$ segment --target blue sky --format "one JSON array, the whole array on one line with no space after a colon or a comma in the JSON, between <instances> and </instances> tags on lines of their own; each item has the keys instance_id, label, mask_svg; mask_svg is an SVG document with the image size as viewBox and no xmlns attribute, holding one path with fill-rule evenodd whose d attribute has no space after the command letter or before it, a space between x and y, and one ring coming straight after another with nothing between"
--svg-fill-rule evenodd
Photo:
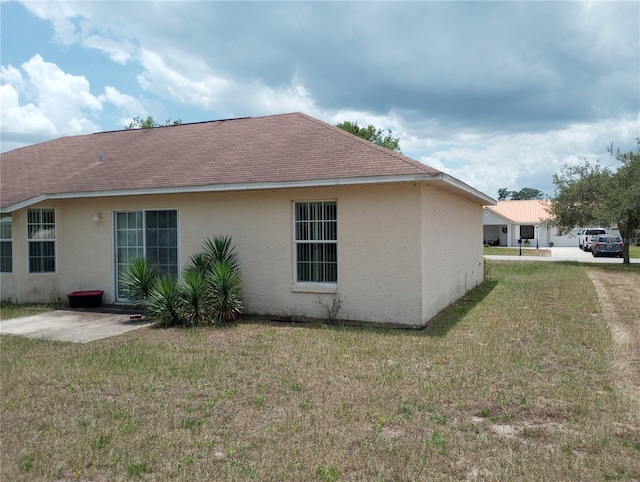
<instances>
[{"instance_id":1,"label":"blue sky","mask_svg":"<svg viewBox=\"0 0 640 482\"><path fill-rule=\"evenodd\" d=\"M300 111L333 124L349 120L393 130L405 154L440 169L496 198L498 188L519 189L531 186L553 195L552 175L564 165L597 160L612 164L605 148L612 142L623 150L634 149L640 133L640 2L257 2L13 2L1 1L0 148L4 151L58 137L123 128L134 117L152 115L159 123L171 118L189 122Z\"/></svg>"}]
</instances>

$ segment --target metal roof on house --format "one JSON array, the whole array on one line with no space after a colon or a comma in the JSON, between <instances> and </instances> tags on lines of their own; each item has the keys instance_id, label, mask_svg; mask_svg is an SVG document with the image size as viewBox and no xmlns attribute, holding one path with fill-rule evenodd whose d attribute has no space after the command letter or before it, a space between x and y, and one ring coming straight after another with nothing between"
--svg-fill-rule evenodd
<instances>
[{"instance_id":1,"label":"metal roof on house","mask_svg":"<svg viewBox=\"0 0 640 482\"><path fill-rule=\"evenodd\" d=\"M445 173L405 156L376 145L300 112L270 116L195 123L147 129L124 130L60 138L0 154L0 196L2 212L9 212L48 199L164 193L292 187L387 182L428 181L442 189L456 193L481 204L491 204L493 199Z\"/></svg>"},{"instance_id":2,"label":"metal roof on house","mask_svg":"<svg viewBox=\"0 0 640 482\"><path fill-rule=\"evenodd\" d=\"M489 206L485 206L485 208L517 224L528 223L532 224L539 223L549 218L548 209L550 205L550 200L520 200L516 201L498 201L496 205Z\"/></svg>"}]
</instances>

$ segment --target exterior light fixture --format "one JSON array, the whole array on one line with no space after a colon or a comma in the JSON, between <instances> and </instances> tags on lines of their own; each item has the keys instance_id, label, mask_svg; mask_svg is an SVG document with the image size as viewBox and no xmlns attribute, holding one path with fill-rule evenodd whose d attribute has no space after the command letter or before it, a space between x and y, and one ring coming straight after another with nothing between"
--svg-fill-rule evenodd
<instances>
[{"instance_id":1,"label":"exterior light fixture","mask_svg":"<svg viewBox=\"0 0 640 482\"><path fill-rule=\"evenodd\" d=\"M102 217L102 213L100 212L93 214L93 218L92 218L94 223L98 223L101 221Z\"/></svg>"}]
</instances>

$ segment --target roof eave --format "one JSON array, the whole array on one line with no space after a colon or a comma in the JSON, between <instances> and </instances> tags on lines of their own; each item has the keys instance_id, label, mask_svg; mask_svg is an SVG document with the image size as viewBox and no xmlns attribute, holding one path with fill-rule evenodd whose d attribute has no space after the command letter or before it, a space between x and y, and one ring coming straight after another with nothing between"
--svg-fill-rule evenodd
<instances>
[{"instance_id":1,"label":"roof eave","mask_svg":"<svg viewBox=\"0 0 640 482\"><path fill-rule=\"evenodd\" d=\"M435 183L440 183L447 186L448 190L452 190L460 194L466 198L484 205L496 205L497 201L489 196L461 181L445 173L441 173L432 177L431 181Z\"/></svg>"},{"instance_id":2,"label":"roof eave","mask_svg":"<svg viewBox=\"0 0 640 482\"><path fill-rule=\"evenodd\" d=\"M493 214L501 218L510 223L515 224L518 222L516 221L515 221L512 219L511 219L503 214L499 213L492 209L491 208L489 205L483 206Z\"/></svg>"},{"instance_id":3,"label":"roof eave","mask_svg":"<svg viewBox=\"0 0 640 482\"><path fill-rule=\"evenodd\" d=\"M177 194L211 192L223 192L232 191L322 187L333 186L409 182L431 182L437 184L441 183L447 186L447 190L456 192L466 198L482 204L496 204L496 201L464 183L444 173L433 175L426 173L415 174L348 178L296 181L284 181L257 183L242 183L193 186L165 187L125 190L92 191L44 194L31 198L0 208L1 213L10 213L47 200L132 196L147 195Z\"/></svg>"}]
</instances>

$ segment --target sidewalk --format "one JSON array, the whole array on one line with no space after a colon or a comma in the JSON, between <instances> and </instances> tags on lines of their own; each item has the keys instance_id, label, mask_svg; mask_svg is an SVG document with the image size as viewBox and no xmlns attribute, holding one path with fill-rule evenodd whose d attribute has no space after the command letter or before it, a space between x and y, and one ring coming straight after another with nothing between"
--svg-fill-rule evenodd
<instances>
[{"instance_id":1,"label":"sidewalk","mask_svg":"<svg viewBox=\"0 0 640 482\"><path fill-rule=\"evenodd\" d=\"M522 248L522 256L500 255L489 255L483 256L487 259L515 261L571 261L593 263L601 263L622 264L622 258L604 257L594 258L590 252L586 252L577 247L555 247L551 248L540 248L551 251L551 257L535 256L527 256L525 252L533 250L530 248ZM640 264L640 259L633 257L630 261L634 264Z\"/></svg>"}]
</instances>

